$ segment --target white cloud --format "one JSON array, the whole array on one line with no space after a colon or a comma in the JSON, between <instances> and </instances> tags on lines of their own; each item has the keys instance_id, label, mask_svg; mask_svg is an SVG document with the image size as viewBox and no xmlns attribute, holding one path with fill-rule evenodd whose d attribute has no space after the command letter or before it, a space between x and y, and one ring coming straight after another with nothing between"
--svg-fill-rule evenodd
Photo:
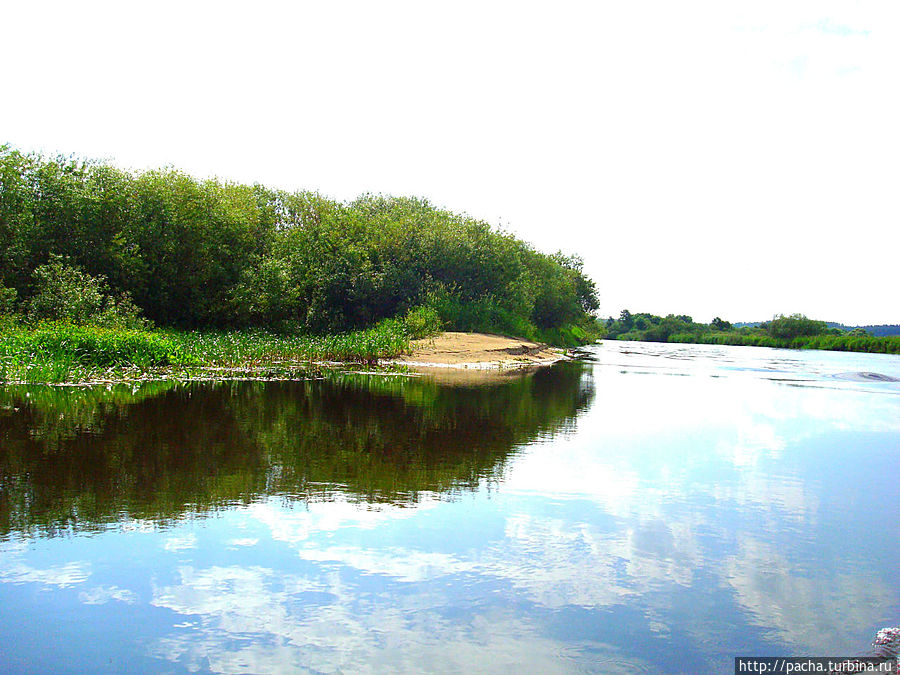
<instances>
[{"instance_id":1,"label":"white cloud","mask_svg":"<svg viewBox=\"0 0 900 675\"><path fill-rule=\"evenodd\" d=\"M298 549L299 556L303 559L320 563L336 562L366 573L385 575L402 582L413 583L433 579L439 576L462 573L476 569L476 565L449 554L415 550L400 547L374 550L355 547L330 547L324 548L310 547Z\"/></svg>"},{"instance_id":2,"label":"white cloud","mask_svg":"<svg viewBox=\"0 0 900 675\"><path fill-rule=\"evenodd\" d=\"M130 519L119 522L119 528L124 532L132 532L147 533L154 532L159 529L158 523L148 519Z\"/></svg>"},{"instance_id":3,"label":"white cloud","mask_svg":"<svg viewBox=\"0 0 900 675\"><path fill-rule=\"evenodd\" d=\"M86 604L93 605L105 604L113 600L127 604L135 604L138 599L137 595L132 591L112 585L110 586L97 586L87 591L83 591L79 593L79 600Z\"/></svg>"},{"instance_id":4,"label":"white cloud","mask_svg":"<svg viewBox=\"0 0 900 675\"><path fill-rule=\"evenodd\" d=\"M587 666L610 657L611 667L628 673L647 665L620 654L606 645L591 644L590 663L580 648L546 637L535 620L504 610L478 607L470 618L444 618L439 611L422 612L423 607L441 607L448 601L438 590L384 597L345 589L337 574L312 581L261 568L213 568L197 570L184 568L179 583L157 590L154 605L198 617L198 624L159 640L151 649L151 655L185 664L190 669L206 663L214 673L262 672L357 672L361 673L492 672L520 667L524 663L535 672L563 672L567 663ZM314 606L305 606L301 598L304 591L316 591L321 599Z\"/></svg>"},{"instance_id":5,"label":"white cloud","mask_svg":"<svg viewBox=\"0 0 900 675\"><path fill-rule=\"evenodd\" d=\"M304 503L303 507L286 511L268 502L260 502L250 505L246 510L252 517L270 528L274 539L294 544L302 542L319 533L337 531L344 528L373 529L391 520L400 520L413 518L424 510L434 508L438 503L427 495L423 495L414 508L391 504L377 504L357 503L339 495L327 501L316 502L312 501Z\"/></svg>"},{"instance_id":6,"label":"white cloud","mask_svg":"<svg viewBox=\"0 0 900 675\"><path fill-rule=\"evenodd\" d=\"M185 535L169 537L164 540L163 547L166 551L177 552L192 549L197 547L197 539L196 534L190 533Z\"/></svg>"},{"instance_id":7,"label":"white cloud","mask_svg":"<svg viewBox=\"0 0 900 675\"><path fill-rule=\"evenodd\" d=\"M91 575L89 563L82 561L75 561L42 568L36 568L21 562L8 561L0 569L0 581L8 583L36 583L46 586L55 586L61 588L65 588L85 582Z\"/></svg>"},{"instance_id":8,"label":"white cloud","mask_svg":"<svg viewBox=\"0 0 900 675\"><path fill-rule=\"evenodd\" d=\"M71 561L43 567L36 567L23 561L31 549L27 540L12 538L0 542L0 583L36 583L46 586L54 586L60 588L65 588L83 583L91 576L91 567L88 561Z\"/></svg>"},{"instance_id":9,"label":"white cloud","mask_svg":"<svg viewBox=\"0 0 900 675\"><path fill-rule=\"evenodd\" d=\"M772 545L753 538L741 539L738 551L727 560L722 571L723 579L734 588L738 602L749 611L753 622L767 630L773 638L788 645L796 653L812 654L843 653L854 647L859 626L878 626L884 617L883 609L892 603L894 594L884 580L872 574L830 572L811 575L791 563L784 552L776 551Z\"/></svg>"}]
</instances>

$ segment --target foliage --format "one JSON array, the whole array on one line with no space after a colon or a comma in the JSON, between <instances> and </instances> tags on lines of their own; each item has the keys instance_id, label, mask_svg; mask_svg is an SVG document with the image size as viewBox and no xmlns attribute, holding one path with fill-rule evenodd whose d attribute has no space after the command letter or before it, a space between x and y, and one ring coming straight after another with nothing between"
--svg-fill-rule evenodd
<instances>
[{"instance_id":1,"label":"foliage","mask_svg":"<svg viewBox=\"0 0 900 675\"><path fill-rule=\"evenodd\" d=\"M142 373L156 367L197 365L187 353L165 335L141 330L104 328L97 326L79 326L65 322L42 322L33 327L16 326L6 327L0 332L0 381L41 382L59 382L101 378L110 375L112 368L128 368Z\"/></svg>"},{"instance_id":2,"label":"foliage","mask_svg":"<svg viewBox=\"0 0 900 675\"><path fill-rule=\"evenodd\" d=\"M710 329L717 331L730 331L733 327L731 323L722 319L719 317L715 317L710 324Z\"/></svg>"},{"instance_id":3,"label":"foliage","mask_svg":"<svg viewBox=\"0 0 900 675\"><path fill-rule=\"evenodd\" d=\"M431 336L441 332L442 328L442 323L439 314L435 308L428 306L423 306L409 310L403 320L405 331L409 338L414 339L423 338Z\"/></svg>"},{"instance_id":4,"label":"foliage","mask_svg":"<svg viewBox=\"0 0 900 675\"><path fill-rule=\"evenodd\" d=\"M483 222L436 207L424 199L367 195L348 203L335 202L315 193L283 191L211 180L198 180L172 169L134 173L101 164L60 157L49 159L0 146L0 285L13 289L35 317L97 320L98 294L118 299L130 297L137 308L158 325L192 329L252 328L322 334L359 330L429 305L449 328L508 333L529 337L573 325L589 332L598 303L596 290L577 256L539 253L526 243ZM49 266L61 288L80 288L84 293L49 296L32 272Z\"/></svg>"},{"instance_id":5,"label":"foliage","mask_svg":"<svg viewBox=\"0 0 900 675\"><path fill-rule=\"evenodd\" d=\"M148 324L140 316L140 312L126 292L115 298L111 293L103 277L94 277L77 268L66 264L62 257L53 255L50 262L37 268L34 272L34 293L28 303L28 317L34 321L51 320L58 321L62 320L78 324L90 323L99 326L129 328L143 328Z\"/></svg>"},{"instance_id":6,"label":"foliage","mask_svg":"<svg viewBox=\"0 0 900 675\"><path fill-rule=\"evenodd\" d=\"M627 310L623 310L618 321L611 317L606 321L607 337L623 340L755 346L801 349L817 349L900 354L900 337L874 337L863 330L844 331L827 327L826 322L809 319L800 313L787 316L779 315L757 327L746 326L736 329L728 322L717 317L709 324L696 323L687 315L670 315L665 318L649 314L632 314Z\"/></svg>"},{"instance_id":7,"label":"foliage","mask_svg":"<svg viewBox=\"0 0 900 675\"><path fill-rule=\"evenodd\" d=\"M600 337L601 333L596 327L568 324L557 328L549 328L538 332L537 339L546 343L564 347L573 347L594 342Z\"/></svg>"},{"instance_id":8,"label":"foliage","mask_svg":"<svg viewBox=\"0 0 900 675\"><path fill-rule=\"evenodd\" d=\"M811 320L801 314L794 314L789 316L777 315L772 321L761 324L759 327L765 330L773 337L781 339L791 339L802 336L810 336L823 334L827 332L828 328L826 322Z\"/></svg>"},{"instance_id":9,"label":"foliage","mask_svg":"<svg viewBox=\"0 0 900 675\"><path fill-rule=\"evenodd\" d=\"M10 288L0 285L0 316L12 314L15 309L16 303L17 293L15 289Z\"/></svg>"}]
</instances>

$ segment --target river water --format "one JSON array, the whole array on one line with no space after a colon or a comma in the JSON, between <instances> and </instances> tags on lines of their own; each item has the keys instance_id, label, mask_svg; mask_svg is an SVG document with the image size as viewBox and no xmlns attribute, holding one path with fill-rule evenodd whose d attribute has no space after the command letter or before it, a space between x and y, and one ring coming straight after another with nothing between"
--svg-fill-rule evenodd
<instances>
[{"instance_id":1,"label":"river water","mask_svg":"<svg viewBox=\"0 0 900 675\"><path fill-rule=\"evenodd\" d=\"M292 382L155 383L88 388L0 387L0 672L210 672L219 673L495 672L732 673L734 656L864 654L878 628L900 623L900 483L900 357L728 347L606 342L584 351L581 360L490 383L445 385L428 378L343 374Z\"/></svg>"}]
</instances>

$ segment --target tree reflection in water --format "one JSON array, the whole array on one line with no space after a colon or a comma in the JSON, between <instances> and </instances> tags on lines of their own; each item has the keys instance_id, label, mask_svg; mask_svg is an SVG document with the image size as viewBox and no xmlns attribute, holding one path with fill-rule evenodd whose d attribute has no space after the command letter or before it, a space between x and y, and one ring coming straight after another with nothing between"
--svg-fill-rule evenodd
<instances>
[{"instance_id":1,"label":"tree reflection in water","mask_svg":"<svg viewBox=\"0 0 900 675\"><path fill-rule=\"evenodd\" d=\"M0 533L39 531L45 535L87 530L132 517L164 522L274 495L292 499L329 499L331 494L366 502L416 503L423 492L450 496L501 476L510 454L523 444L572 429L576 416L588 407L595 393L589 374L579 363L568 363L490 385L447 387L425 378L331 373L323 379L283 382L234 381L180 384L166 382L86 388L8 387L0 391Z\"/></svg>"}]
</instances>

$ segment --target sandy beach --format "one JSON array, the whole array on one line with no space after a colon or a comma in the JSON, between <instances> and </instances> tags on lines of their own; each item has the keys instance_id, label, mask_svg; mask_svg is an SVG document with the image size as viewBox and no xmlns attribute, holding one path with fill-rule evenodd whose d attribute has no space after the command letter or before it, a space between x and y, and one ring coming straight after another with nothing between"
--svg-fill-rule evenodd
<instances>
[{"instance_id":1,"label":"sandy beach","mask_svg":"<svg viewBox=\"0 0 900 675\"><path fill-rule=\"evenodd\" d=\"M544 344L519 339L479 333L447 332L435 337L413 341L411 354L392 362L413 367L487 370L501 369L505 370L547 365L566 358L564 350L550 347Z\"/></svg>"}]
</instances>

